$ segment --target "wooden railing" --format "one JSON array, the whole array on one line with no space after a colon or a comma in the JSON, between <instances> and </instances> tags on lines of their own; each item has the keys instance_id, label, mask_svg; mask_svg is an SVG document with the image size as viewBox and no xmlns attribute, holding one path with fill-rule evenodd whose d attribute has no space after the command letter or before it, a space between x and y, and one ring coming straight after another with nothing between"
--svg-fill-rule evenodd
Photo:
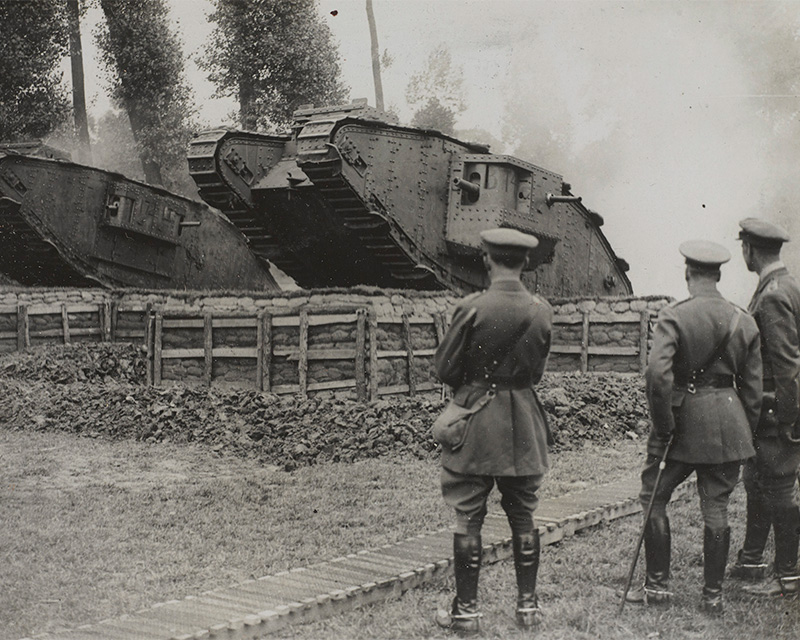
<instances>
[{"instance_id":1,"label":"wooden railing","mask_svg":"<svg viewBox=\"0 0 800 640\"><path fill-rule=\"evenodd\" d=\"M36 344L62 343L67 344L78 341L144 341L146 336L146 317L150 309L149 305L121 304L115 301L98 302L24 303L13 305L0 305L0 324L5 330L0 329L0 352L23 351ZM129 314L136 314L137 318L133 323L125 321L120 327L120 320Z\"/></svg>"},{"instance_id":2,"label":"wooden railing","mask_svg":"<svg viewBox=\"0 0 800 640\"><path fill-rule=\"evenodd\" d=\"M653 316L651 311L643 310L639 312L630 312L601 314L589 312L581 312L568 315L554 315L554 326L581 324L581 339L579 344L552 344L550 353L557 354L575 354L580 356L580 371L586 373L589 369L589 362L590 356L618 356L634 358L638 361L637 370L643 372L647 364L648 346L648 341L650 333L650 324ZM590 324L621 325L638 325L638 344L634 346L602 345L590 345Z\"/></svg>"},{"instance_id":3,"label":"wooden railing","mask_svg":"<svg viewBox=\"0 0 800 640\"><path fill-rule=\"evenodd\" d=\"M411 325L432 326L437 344L444 333L444 319L440 317L419 318L406 315L379 318L372 307L337 308L327 307L316 308L306 307L293 312L272 313L264 309L257 314L205 313L200 317L188 317L185 312L155 310L148 326L147 346L150 363L149 382L158 386L165 381L163 373L165 362L183 359L203 360L202 384L210 385L214 380L214 362L228 358L253 360L252 385L259 390L280 394L297 394L303 397L322 391L353 390L358 399L376 398L382 395L404 393L409 395L440 388L439 383L419 379L418 361L432 358L436 348L420 348L412 343ZM308 342L311 328L331 325L352 326L353 344L333 347L315 347ZM353 378L317 381L309 377L309 364L323 361L353 361ZM215 343L215 332L224 329L239 329L255 331L255 343L251 346L241 347L219 346ZM404 360L404 381L379 385L378 362L389 357ZM164 347L165 339L171 333L202 330L202 346L173 348ZM401 327L402 349L382 349L378 337L378 328L397 324ZM288 383L276 379L272 364L279 359L296 363L297 382ZM274 331L281 328L296 328L297 340L293 345L275 345Z\"/></svg>"},{"instance_id":4,"label":"wooden railing","mask_svg":"<svg viewBox=\"0 0 800 640\"><path fill-rule=\"evenodd\" d=\"M373 306L305 306L293 309L282 308L240 312L182 311L116 301L21 304L0 306L0 351L24 350L39 344L85 341L122 341L144 343L149 354L148 383L158 385L181 378L165 376L165 366L183 361L200 361L202 374L189 380L207 385L224 382L214 371L225 360L236 359L252 369L252 376L239 382L263 391L304 396L326 391L346 391L361 399L372 399L389 394L414 394L441 388L432 375L432 357L446 330L447 322L442 313L420 317L403 314L394 316L378 315ZM603 313L590 311L554 316L554 333L569 337L560 341L557 337L551 347L551 369L587 372L603 369L597 364L617 358L631 371L645 371L651 325L655 312L646 310ZM312 333L337 324L346 329L349 339L331 346L315 346ZM330 379L316 379L313 369L325 366L326 361L347 362L352 375ZM609 327L626 334L626 344L593 344L592 333ZM236 346L229 346L214 338L227 331L244 331ZM382 362L393 359L393 380L380 372ZM193 336L175 347L175 337L188 332ZM287 365L294 372L289 381L286 375ZM379 337L391 334L391 343ZM284 332L277 343L276 332Z\"/></svg>"}]
</instances>

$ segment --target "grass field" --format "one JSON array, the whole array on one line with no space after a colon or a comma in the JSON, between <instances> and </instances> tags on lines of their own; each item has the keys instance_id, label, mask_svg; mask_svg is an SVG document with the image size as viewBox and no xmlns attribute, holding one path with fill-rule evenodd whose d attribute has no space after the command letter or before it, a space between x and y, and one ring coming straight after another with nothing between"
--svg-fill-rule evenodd
<instances>
[{"instance_id":1,"label":"grass field","mask_svg":"<svg viewBox=\"0 0 800 640\"><path fill-rule=\"evenodd\" d=\"M63 433L31 433L0 429L0 639L9 640L120 615L160 602L391 542L451 524L439 494L437 462L411 459L316 465L288 473L247 459L227 456L199 446L92 439ZM639 517L627 518L543 549L539 591L547 619L537 638L660 638L737 639L798 638L800 601L760 603L742 593L737 583L726 581L727 613L722 619L711 619L695 611L701 585L701 522L695 500L672 506L676 603L667 610L645 610L629 604L622 616L617 616L618 597L638 531ZM395 601L280 632L276 637L311 639L392 638L441 638L449 636L432 625L433 611L451 598L452 580L439 586L411 591ZM643 459L643 443L625 441L610 449L591 445L555 456L543 495L552 496L637 473ZM483 569L481 584L484 638L524 638L513 626L513 565L503 562ZM734 531L733 549L741 543L743 512L742 490L738 489L731 514Z\"/></svg>"}]
</instances>

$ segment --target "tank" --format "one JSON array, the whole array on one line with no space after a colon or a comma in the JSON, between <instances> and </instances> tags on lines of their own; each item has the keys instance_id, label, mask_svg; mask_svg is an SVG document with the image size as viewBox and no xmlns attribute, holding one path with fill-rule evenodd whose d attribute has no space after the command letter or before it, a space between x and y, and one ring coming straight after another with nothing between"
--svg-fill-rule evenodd
<instances>
[{"instance_id":1,"label":"tank","mask_svg":"<svg viewBox=\"0 0 800 640\"><path fill-rule=\"evenodd\" d=\"M33 143L26 145L0 145L0 271L6 278L25 286L76 286L131 287L149 289L228 289L275 290L279 288L270 272L270 264L259 259L250 251L245 238L228 219L206 205L127 178L121 175L59 159L49 148Z\"/></svg>"},{"instance_id":2,"label":"tank","mask_svg":"<svg viewBox=\"0 0 800 640\"><path fill-rule=\"evenodd\" d=\"M248 239L253 253L277 266L304 288L361 285L396 288L445 289L466 293L484 288L487 282L481 259L479 231L494 227L509 227L533 234L541 241L523 278L529 289L550 297L631 295L627 262L617 257L602 231L603 217L587 208L560 175L526 161L506 155L490 154L488 146L461 141L436 131L405 127L361 100L350 105L296 110L291 133L280 135L221 129L203 132L190 143L189 169L203 200L222 211Z\"/></svg>"}]
</instances>

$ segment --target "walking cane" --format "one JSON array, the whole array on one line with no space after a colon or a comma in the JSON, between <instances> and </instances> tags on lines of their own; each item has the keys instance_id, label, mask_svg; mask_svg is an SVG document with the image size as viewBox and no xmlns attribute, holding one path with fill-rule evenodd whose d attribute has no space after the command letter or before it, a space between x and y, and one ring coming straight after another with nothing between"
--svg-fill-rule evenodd
<instances>
[{"instance_id":1,"label":"walking cane","mask_svg":"<svg viewBox=\"0 0 800 640\"><path fill-rule=\"evenodd\" d=\"M646 526L651 514L657 489L661 478L662 473L666 465L666 458L674 437L670 436L660 461L655 481L650 499L645 514L641 530L630 567L618 612L620 614L622 613L626 602L626 598L630 588L645 534Z\"/></svg>"}]
</instances>

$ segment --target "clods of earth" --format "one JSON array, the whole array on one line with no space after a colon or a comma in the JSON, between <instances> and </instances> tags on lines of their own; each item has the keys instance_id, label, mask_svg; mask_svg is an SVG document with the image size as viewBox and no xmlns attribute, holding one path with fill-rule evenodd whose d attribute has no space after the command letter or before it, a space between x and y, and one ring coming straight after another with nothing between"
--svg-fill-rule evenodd
<instances>
[{"instance_id":1,"label":"clods of earth","mask_svg":"<svg viewBox=\"0 0 800 640\"><path fill-rule=\"evenodd\" d=\"M129 344L87 343L71 345L40 347L30 352L0 355L0 424L13 429L68 431L92 437L127 438L150 442L201 442L217 450L255 457L288 470L322 461L349 461L400 454L424 458L439 456L438 448L430 434L430 425L445 403L438 395L385 397L367 404L335 397L300 398L241 389L174 385L160 388L146 385L146 360L141 348ZM620 439L646 437L649 427L643 381L640 375L605 373L583 375L575 373L546 373L537 390L555 439L554 451L576 448L587 441L606 446Z\"/></svg>"}]
</instances>

